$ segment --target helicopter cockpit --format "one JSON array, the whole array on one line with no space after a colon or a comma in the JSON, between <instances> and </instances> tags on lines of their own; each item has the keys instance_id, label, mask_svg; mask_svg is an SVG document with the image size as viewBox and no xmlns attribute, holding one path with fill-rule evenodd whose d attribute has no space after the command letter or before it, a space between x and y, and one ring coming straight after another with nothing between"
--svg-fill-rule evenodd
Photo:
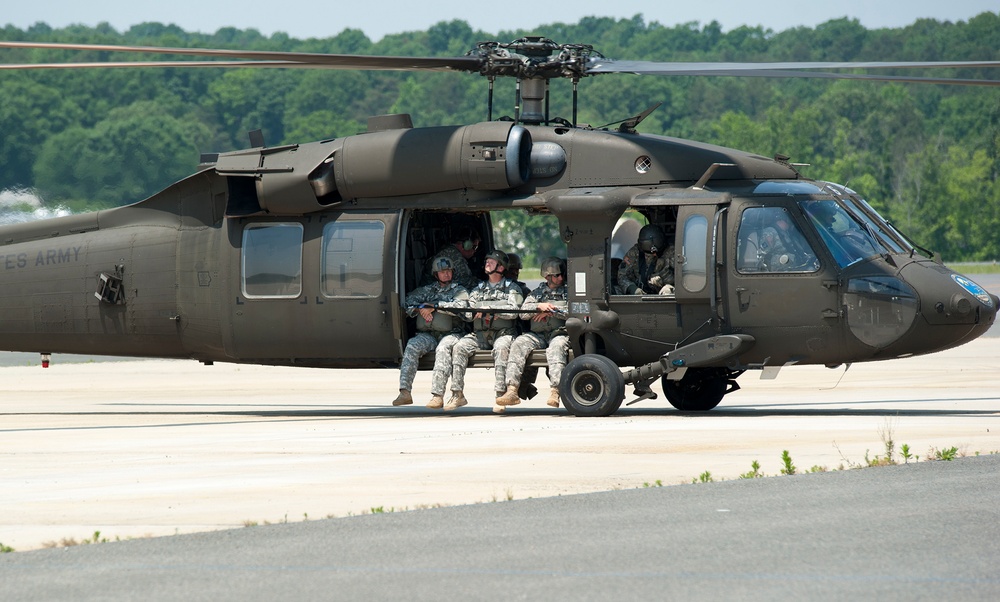
<instances>
[{"instance_id":1,"label":"helicopter cockpit","mask_svg":"<svg viewBox=\"0 0 1000 602\"><path fill-rule=\"evenodd\" d=\"M739 251L737 268L739 272L748 274L766 272L816 272L820 267L820 262L815 252L810 246L800 228L791 217L787 209L783 207L750 207L743 212L739 229L738 240Z\"/></svg>"}]
</instances>

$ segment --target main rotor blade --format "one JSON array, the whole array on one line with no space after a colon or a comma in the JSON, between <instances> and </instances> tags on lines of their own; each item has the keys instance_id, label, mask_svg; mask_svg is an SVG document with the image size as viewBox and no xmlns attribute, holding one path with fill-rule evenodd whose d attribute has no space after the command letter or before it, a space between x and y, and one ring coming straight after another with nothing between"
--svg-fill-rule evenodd
<instances>
[{"instance_id":1,"label":"main rotor blade","mask_svg":"<svg viewBox=\"0 0 1000 602\"><path fill-rule=\"evenodd\" d=\"M263 68L327 68L336 69L342 67L329 67L322 65L306 64L289 61L131 61L129 62L89 62L67 63L32 63L10 64L0 63L0 70L43 69L81 69L104 68L137 68L160 67L180 67L184 68L195 67L222 68L244 67Z\"/></svg>"},{"instance_id":2,"label":"main rotor blade","mask_svg":"<svg viewBox=\"0 0 1000 602\"><path fill-rule=\"evenodd\" d=\"M855 79L862 80L993 86L1000 86L1000 81L935 77L884 76L880 75L815 71L819 69L927 69L950 68L991 68L1000 67L1000 61L848 62L798 62L742 63L680 62L621 61L602 59L593 59L585 72L589 75L608 73L630 73L640 75L685 76L716 76L741 77Z\"/></svg>"},{"instance_id":3,"label":"main rotor blade","mask_svg":"<svg viewBox=\"0 0 1000 602\"><path fill-rule=\"evenodd\" d=\"M967 68L1000 67L1000 61L938 61L858 62L722 62L666 62L613 60L592 58L587 73L615 73L622 72L642 74L671 75L682 75L692 72L725 71L732 75L738 72L765 70L774 71L806 69L810 70L825 69L894 69L917 68Z\"/></svg>"},{"instance_id":4,"label":"main rotor blade","mask_svg":"<svg viewBox=\"0 0 1000 602\"><path fill-rule=\"evenodd\" d=\"M0 48L23 49L71 50L105 52L122 52L146 54L170 54L184 56L215 57L233 60L259 61L245 66L260 67L278 66L303 68L316 67L331 69L429 71L478 71L482 61L479 57L418 57L378 56L288 52L244 51L221 49L181 48L53 43L14 42L0 42ZM87 68L106 67L109 63L76 63L76 68ZM22 64L16 67L4 68L53 68L40 67L35 64ZM205 66L179 64L170 66ZM240 66L236 65L218 65L223 66Z\"/></svg>"},{"instance_id":5,"label":"main rotor blade","mask_svg":"<svg viewBox=\"0 0 1000 602\"><path fill-rule=\"evenodd\" d=\"M862 80L884 82L978 86L994 87L1000 85L1000 80L951 78L908 76L896 76L869 74L856 74L800 71L780 70L762 70L758 71L737 71L733 72L721 71L690 72L682 75L711 76L751 77L784 78L801 78L851 80Z\"/></svg>"},{"instance_id":6,"label":"main rotor blade","mask_svg":"<svg viewBox=\"0 0 1000 602\"><path fill-rule=\"evenodd\" d=\"M0 64L0 70L169 67L264 68L309 68L359 70L446 71L479 72L486 68L484 56L442 57L409 57L215 49L1 41L0 48L62 50L176 55L198 57L216 57L219 61L163 61L36 63ZM624 61L601 58L590 58L585 74L624 73L667 76L704 76L841 79L989 86L999 86L1000 80L933 77L884 76L869 74L827 72L816 70L855 69L877 70L884 69L1000 68L1000 61L918 61L882 62L796 62L740 63Z\"/></svg>"}]
</instances>

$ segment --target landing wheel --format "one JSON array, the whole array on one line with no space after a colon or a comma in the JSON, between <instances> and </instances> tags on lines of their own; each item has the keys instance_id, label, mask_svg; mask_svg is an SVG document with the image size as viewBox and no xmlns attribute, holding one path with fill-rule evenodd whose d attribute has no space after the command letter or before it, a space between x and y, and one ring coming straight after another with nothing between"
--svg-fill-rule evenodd
<instances>
[{"instance_id":1,"label":"landing wheel","mask_svg":"<svg viewBox=\"0 0 1000 602\"><path fill-rule=\"evenodd\" d=\"M679 380L669 380L665 374L662 378L661 382L664 393L671 405L680 411L705 412L715 408L726 394L739 389L735 379L731 378L728 370L724 368L689 368L683 377Z\"/></svg>"},{"instance_id":2,"label":"landing wheel","mask_svg":"<svg viewBox=\"0 0 1000 602\"><path fill-rule=\"evenodd\" d=\"M560 385L560 394L566 407L572 415L591 417L612 415L621 405L624 398L625 386L624 377L616 364L604 356L593 354L586 354L575 358L564 369Z\"/></svg>"}]
</instances>

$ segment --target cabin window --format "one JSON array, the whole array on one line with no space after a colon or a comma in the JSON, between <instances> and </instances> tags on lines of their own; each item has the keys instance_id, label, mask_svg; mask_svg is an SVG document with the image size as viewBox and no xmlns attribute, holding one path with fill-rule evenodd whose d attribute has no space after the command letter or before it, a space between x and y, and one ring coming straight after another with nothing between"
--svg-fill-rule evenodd
<instances>
[{"instance_id":1,"label":"cabin window","mask_svg":"<svg viewBox=\"0 0 1000 602\"><path fill-rule=\"evenodd\" d=\"M682 253L684 260L682 267L682 285L688 292L697 292L702 290L707 282L707 251L708 219L702 215L693 215L685 221L683 235Z\"/></svg>"},{"instance_id":2,"label":"cabin window","mask_svg":"<svg viewBox=\"0 0 1000 602\"><path fill-rule=\"evenodd\" d=\"M303 228L301 224L291 223L268 223L266 224L252 224L246 227L243 234L242 255L242 292L246 298L295 298L302 293L302 254Z\"/></svg>"},{"instance_id":3,"label":"cabin window","mask_svg":"<svg viewBox=\"0 0 1000 602\"><path fill-rule=\"evenodd\" d=\"M383 222L377 221L343 221L328 223L323 229L322 254L322 292L325 297L376 297L381 295L383 276L383 243L385 236L385 226Z\"/></svg>"},{"instance_id":4,"label":"cabin window","mask_svg":"<svg viewBox=\"0 0 1000 602\"><path fill-rule=\"evenodd\" d=\"M799 228L786 209L781 207L752 207L743 211L737 241L737 270L741 273L749 274L758 273L789 273L816 272L820 266L818 258Z\"/></svg>"}]
</instances>

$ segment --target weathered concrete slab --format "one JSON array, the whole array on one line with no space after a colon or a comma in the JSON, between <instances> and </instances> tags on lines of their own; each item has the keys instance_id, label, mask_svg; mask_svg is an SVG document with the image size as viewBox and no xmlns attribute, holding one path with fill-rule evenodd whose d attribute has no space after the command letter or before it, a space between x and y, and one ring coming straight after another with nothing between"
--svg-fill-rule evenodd
<instances>
[{"instance_id":1,"label":"weathered concrete slab","mask_svg":"<svg viewBox=\"0 0 1000 602\"><path fill-rule=\"evenodd\" d=\"M687 482L708 471L715 480L736 478L758 460L765 475L779 474L785 449L798 469L846 467L886 453L883 439L891 435L898 461L903 443L922 461L935 451L955 447L967 455L1000 451L1000 338L988 337L938 355L854 366L848 371L809 367L788 368L774 381L760 381L750 372L739 379L744 389L728 397L718 409L701 416L681 415L662 398L626 407L611 418L583 419L544 406L542 395L500 417L491 413L492 371L469 371L468 406L448 415L418 406L394 408L388 404L396 394L397 371L334 371L162 361L60 363L57 355L47 370L37 366L0 368L0 491L0 543L23 551L67 538L83 540L97 532L109 539L171 534L370 512L371 508L396 509L462 504ZM415 386L418 402L429 396L429 373L420 373Z\"/></svg>"}]
</instances>

